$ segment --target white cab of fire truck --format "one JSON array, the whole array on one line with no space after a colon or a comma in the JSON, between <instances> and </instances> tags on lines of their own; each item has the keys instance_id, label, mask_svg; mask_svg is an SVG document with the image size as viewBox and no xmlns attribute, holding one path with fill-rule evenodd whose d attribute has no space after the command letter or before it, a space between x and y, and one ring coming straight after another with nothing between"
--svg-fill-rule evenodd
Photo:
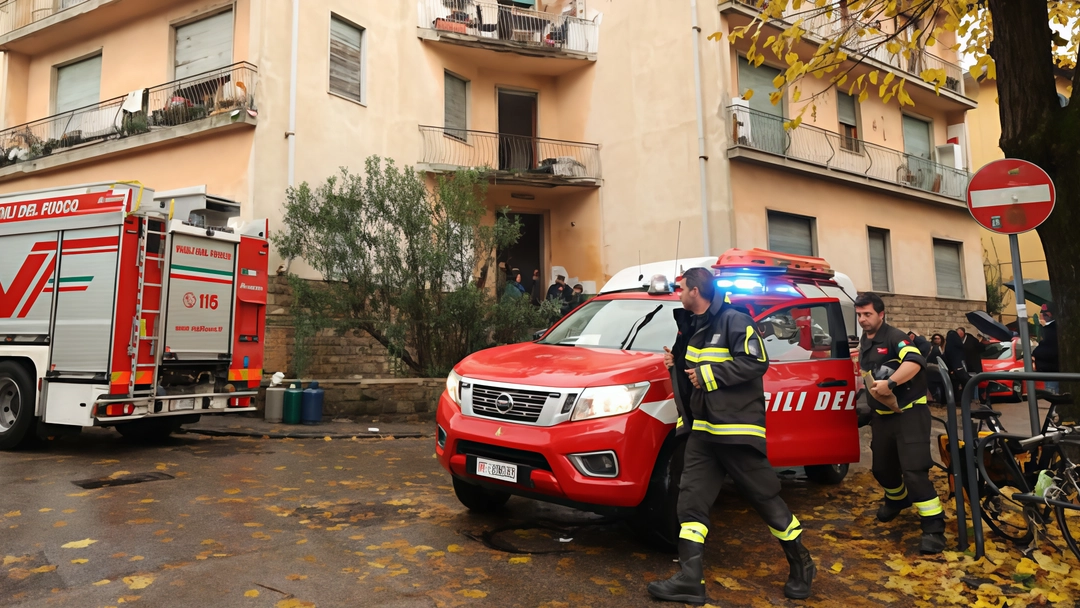
<instances>
[{"instance_id":1,"label":"white cab of fire truck","mask_svg":"<svg viewBox=\"0 0 1080 608\"><path fill-rule=\"evenodd\" d=\"M11 262L0 266L0 450L15 447L32 438L59 435L92 426L115 426L123 435L157 439L199 419L202 414L250 411L261 379L269 244L267 220L240 221L240 204L207 194L205 186L157 193L137 182L106 182L0 195L0 258Z\"/></svg>"}]
</instances>

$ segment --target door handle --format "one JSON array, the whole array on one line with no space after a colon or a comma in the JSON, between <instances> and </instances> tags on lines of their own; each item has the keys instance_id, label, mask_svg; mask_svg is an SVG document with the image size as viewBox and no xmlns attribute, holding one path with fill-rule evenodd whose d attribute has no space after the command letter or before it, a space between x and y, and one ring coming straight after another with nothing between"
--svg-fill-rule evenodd
<instances>
[{"instance_id":1,"label":"door handle","mask_svg":"<svg viewBox=\"0 0 1080 608\"><path fill-rule=\"evenodd\" d=\"M821 388L844 387L848 386L848 381L844 380L827 380L817 384L817 386Z\"/></svg>"}]
</instances>

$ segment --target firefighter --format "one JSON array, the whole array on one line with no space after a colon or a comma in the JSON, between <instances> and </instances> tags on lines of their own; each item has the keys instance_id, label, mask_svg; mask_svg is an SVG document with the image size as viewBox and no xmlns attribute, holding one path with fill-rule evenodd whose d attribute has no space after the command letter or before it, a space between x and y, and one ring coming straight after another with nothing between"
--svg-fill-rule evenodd
<instances>
[{"instance_id":1,"label":"firefighter","mask_svg":"<svg viewBox=\"0 0 1080 608\"><path fill-rule=\"evenodd\" d=\"M704 543L709 530L709 512L719 493L725 474L730 475L743 496L748 500L781 543L791 569L783 591L788 598L807 599L816 569L809 552L802 544L802 527L779 495L781 483L766 457L765 406L762 378L769 364L762 339L749 315L730 304L726 295L718 290L711 270L693 267L679 281L682 309L674 311L679 332L672 350L665 348L665 364L670 368L679 418L676 424L676 435L687 435L677 511L681 529L678 544L680 571L665 581L649 583L648 592L657 599L702 604L707 600L703 570Z\"/></svg>"},{"instance_id":2,"label":"firefighter","mask_svg":"<svg viewBox=\"0 0 1080 608\"><path fill-rule=\"evenodd\" d=\"M872 433L873 475L885 492L884 500L877 512L879 522L890 522L912 504L918 509L923 534L918 547L922 554L939 554L945 549L944 512L936 490L929 478L928 472L932 465L930 446L931 415L927 403L927 383L924 358L903 332L885 323L885 307L881 297L872 293L864 293L855 302L858 321L864 332L860 343L859 361L868 389L867 401L873 411L871 422Z\"/></svg>"}]
</instances>

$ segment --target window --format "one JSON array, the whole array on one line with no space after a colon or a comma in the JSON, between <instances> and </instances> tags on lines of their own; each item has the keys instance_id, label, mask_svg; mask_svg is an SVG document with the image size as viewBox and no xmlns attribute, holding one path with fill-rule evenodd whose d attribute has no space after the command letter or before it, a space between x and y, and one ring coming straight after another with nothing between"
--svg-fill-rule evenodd
<instances>
[{"instance_id":1,"label":"window","mask_svg":"<svg viewBox=\"0 0 1080 608\"><path fill-rule=\"evenodd\" d=\"M96 56L57 68L56 77L55 113L60 113L95 104L100 101L100 87L102 55Z\"/></svg>"},{"instance_id":2,"label":"window","mask_svg":"<svg viewBox=\"0 0 1080 608\"><path fill-rule=\"evenodd\" d=\"M466 130L468 126L467 122L468 110L468 81L454 75L449 72L444 72L444 133L449 136L462 141L466 141L467 135Z\"/></svg>"},{"instance_id":3,"label":"window","mask_svg":"<svg viewBox=\"0 0 1080 608\"><path fill-rule=\"evenodd\" d=\"M363 51L364 43L364 29L332 15L330 33L330 92L359 103L365 103Z\"/></svg>"},{"instance_id":4,"label":"window","mask_svg":"<svg viewBox=\"0 0 1080 608\"><path fill-rule=\"evenodd\" d=\"M905 152L910 155L925 159L933 159L933 152L930 123L924 120L907 115L903 115L902 123Z\"/></svg>"},{"instance_id":5,"label":"window","mask_svg":"<svg viewBox=\"0 0 1080 608\"><path fill-rule=\"evenodd\" d=\"M787 362L850 357L843 319L837 304L789 308L772 314L758 323L758 330L763 338L770 361Z\"/></svg>"},{"instance_id":6,"label":"window","mask_svg":"<svg viewBox=\"0 0 1080 608\"><path fill-rule=\"evenodd\" d=\"M868 228L870 262L872 289L876 292L890 292L889 253L889 230L875 228Z\"/></svg>"},{"instance_id":7,"label":"window","mask_svg":"<svg viewBox=\"0 0 1080 608\"><path fill-rule=\"evenodd\" d=\"M962 279L962 265L961 244L956 242L934 239L933 247L938 297L961 298L965 297Z\"/></svg>"},{"instance_id":8,"label":"window","mask_svg":"<svg viewBox=\"0 0 1080 608\"><path fill-rule=\"evenodd\" d=\"M769 250L799 255L813 256L815 251L813 234L814 230L814 218L770 211L768 211L768 234Z\"/></svg>"},{"instance_id":9,"label":"window","mask_svg":"<svg viewBox=\"0 0 1080 608\"><path fill-rule=\"evenodd\" d=\"M841 139L840 145L842 149L854 152L860 152L860 146L858 130L856 99L852 96L841 92L837 92L838 104L838 119L840 127Z\"/></svg>"},{"instance_id":10,"label":"window","mask_svg":"<svg viewBox=\"0 0 1080 608\"><path fill-rule=\"evenodd\" d=\"M176 80L220 69L231 64L233 55L233 12L228 10L209 17L177 27L176 31L174 75Z\"/></svg>"}]
</instances>

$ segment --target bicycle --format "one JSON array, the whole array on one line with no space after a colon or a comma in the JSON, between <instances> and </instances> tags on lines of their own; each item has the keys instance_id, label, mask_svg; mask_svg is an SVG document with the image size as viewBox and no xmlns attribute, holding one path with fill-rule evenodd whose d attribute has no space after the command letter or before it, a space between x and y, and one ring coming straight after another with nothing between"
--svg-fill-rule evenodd
<instances>
[{"instance_id":1,"label":"bicycle","mask_svg":"<svg viewBox=\"0 0 1080 608\"><path fill-rule=\"evenodd\" d=\"M979 473L987 482L988 489L1000 493L986 468L984 459L986 447L996 443L1006 447L1013 443L1027 454L1037 451L1041 462L1047 462L1048 466L1035 472L1035 484L1011 495L1010 500L1023 505L1023 513L1028 519L1029 528L1048 523L1048 510L1053 509L1058 526L1067 545L1080 562L1080 466L1070 456L1066 445L1074 446L1080 454L1080 429L1054 423L1037 436L1027 437L1002 433L995 433L980 439L976 450ZM1026 470L1022 476L1013 480L1021 480L1026 484L1030 477ZM1037 515L1042 520L1037 520L1032 517Z\"/></svg>"}]
</instances>

